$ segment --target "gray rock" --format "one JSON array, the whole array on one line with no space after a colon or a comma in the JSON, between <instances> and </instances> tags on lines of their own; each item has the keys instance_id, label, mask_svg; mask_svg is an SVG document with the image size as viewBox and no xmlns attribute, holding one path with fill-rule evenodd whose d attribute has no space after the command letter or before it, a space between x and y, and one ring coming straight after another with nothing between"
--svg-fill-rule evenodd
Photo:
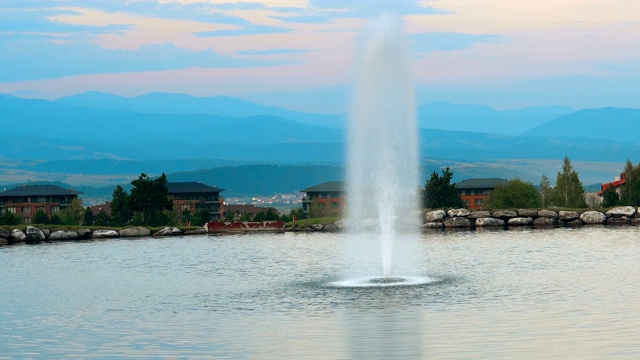
<instances>
[{"instance_id":1,"label":"gray rock","mask_svg":"<svg viewBox=\"0 0 640 360\"><path fill-rule=\"evenodd\" d=\"M10 243L8 239L1 237L0 238L0 246L5 245L9 245L9 243Z\"/></svg>"},{"instance_id":2,"label":"gray rock","mask_svg":"<svg viewBox=\"0 0 640 360\"><path fill-rule=\"evenodd\" d=\"M341 230L346 228L347 224L347 221L345 219L341 219L339 220L338 220L333 223L337 228Z\"/></svg>"},{"instance_id":3,"label":"gray rock","mask_svg":"<svg viewBox=\"0 0 640 360\"><path fill-rule=\"evenodd\" d=\"M504 220L517 217L517 213L513 211L509 210L499 210L492 213L492 217L497 218L506 219Z\"/></svg>"},{"instance_id":4,"label":"gray rock","mask_svg":"<svg viewBox=\"0 0 640 360\"><path fill-rule=\"evenodd\" d=\"M475 226L478 227L491 227L500 226L504 227L505 225L505 221L501 219L490 217L484 217L480 218L475 219Z\"/></svg>"},{"instance_id":5,"label":"gray rock","mask_svg":"<svg viewBox=\"0 0 640 360\"><path fill-rule=\"evenodd\" d=\"M546 217L539 217L534 220L533 223L534 226L553 226L557 225L557 220L552 218Z\"/></svg>"},{"instance_id":6,"label":"gray rock","mask_svg":"<svg viewBox=\"0 0 640 360\"><path fill-rule=\"evenodd\" d=\"M518 209L517 212L518 216L521 217L531 217L533 218L538 217L538 210L532 209Z\"/></svg>"},{"instance_id":7,"label":"gray rock","mask_svg":"<svg viewBox=\"0 0 640 360\"><path fill-rule=\"evenodd\" d=\"M27 238L25 233L22 230L18 229L13 229L11 233L10 240L11 240L15 243L22 242L26 242Z\"/></svg>"},{"instance_id":8,"label":"gray rock","mask_svg":"<svg viewBox=\"0 0 640 360\"><path fill-rule=\"evenodd\" d=\"M467 218L472 219L487 218L491 217L491 213L488 211L484 211L480 210L478 211L472 211L468 217L467 215Z\"/></svg>"},{"instance_id":9,"label":"gray rock","mask_svg":"<svg viewBox=\"0 0 640 360\"><path fill-rule=\"evenodd\" d=\"M324 231L331 232L337 232L339 229L333 224L328 224L324 226Z\"/></svg>"},{"instance_id":10,"label":"gray rock","mask_svg":"<svg viewBox=\"0 0 640 360\"><path fill-rule=\"evenodd\" d=\"M608 225L629 225L630 223L630 221L628 217L609 217L611 218L607 218L605 222Z\"/></svg>"},{"instance_id":11,"label":"gray rock","mask_svg":"<svg viewBox=\"0 0 640 360\"><path fill-rule=\"evenodd\" d=\"M630 224L635 226L640 225L640 218L635 218L634 216L634 218L630 220Z\"/></svg>"},{"instance_id":12,"label":"gray rock","mask_svg":"<svg viewBox=\"0 0 640 360\"><path fill-rule=\"evenodd\" d=\"M124 228L118 231L120 237L135 237L150 236L151 233L149 229L143 227L135 226L137 227L132 227Z\"/></svg>"},{"instance_id":13,"label":"gray rock","mask_svg":"<svg viewBox=\"0 0 640 360\"><path fill-rule=\"evenodd\" d=\"M185 231L184 235L202 235L207 233L207 232L204 227L200 228Z\"/></svg>"},{"instance_id":14,"label":"gray rock","mask_svg":"<svg viewBox=\"0 0 640 360\"><path fill-rule=\"evenodd\" d=\"M92 233L92 237L97 238L115 238L120 236L116 230L108 229L101 229L99 230L94 230Z\"/></svg>"},{"instance_id":15,"label":"gray rock","mask_svg":"<svg viewBox=\"0 0 640 360\"><path fill-rule=\"evenodd\" d=\"M59 230L50 234L48 238L51 241L78 240L78 233L74 231L69 231Z\"/></svg>"},{"instance_id":16,"label":"gray rock","mask_svg":"<svg viewBox=\"0 0 640 360\"><path fill-rule=\"evenodd\" d=\"M27 226L26 231L26 241L29 242L40 242L45 240L45 234L40 229L33 226Z\"/></svg>"},{"instance_id":17,"label":"gray rock","mask_svg":"<svg viewBox=\"0 0 640 360\"><path fill-rule=\"evenodd\" d=\"M573 211L566 211L562 210L564 211L559 211L558 216L559 214L559 219L566 222L575 220L579 218L579 214L577 212Z\"/></svg>"},{"instance_id":18,"label":"gray rock","mask_svg":"<svg viewBox=\"0 0 640 360\"><path fill-rule=\"evenodd\" d=\"M0 238L2 238L9 239L11 236L11 232L3 228L0 228Z\"/></svg>"},{"instance_id":19,"label":"gray rock","mask_svg":"<svg viewBox=\"0 0 640 360\"><path fill-rule=\"evenodd\" d=\"M585 224L603 224L606 220L606 215L600 212L596 211L588 211L584 213L582 213L579 217L579 219Z\"/></svg>"},{"instance_id":20,"label":"gray rock","mask_svg":"<svg viewBox=\"0 0 640 360\"><path fill-rule=\"evenodd\" d=\"M180 229L173 227L164 227L152 235L155 236L173 236L182 235L182 233Z\"/></svg>"},{"instance_id":21,"label":"gray rock","mask_svg":"<svg viewBox=\"0 0 640 360\"><path fill-rule=\"evenodd\" d=\"M425 223L434 222L439 222L443 220L446 216L446 213L442 210L433 210L435 211L430 211L425 213L424 217L425 221Z\"/></svg>"},{"instance_id":22,"label":"gray rock","mask_svg":"<svg viewBox=\"0 0 640 360\"><path fill-rule=\"evenodd\" d=\"M82 239L86 240L87 239L91 239L92 236L91 231L90 229L79 229L76 231L78 235L78 239Z\"/></svg>"},{"instance_id":23,"label":"gray rock","mask_svg":"<svg viewBox=\"0 0 640 360\"><path fill-rule=\"evenodd\" d=\"M512 218L507 221L507 225L510 226L525 226L532 225L533 221L534 220L530 217L515 217L517 218Z\"/></svg>"},{"instance_id":24,"label":"gray rock","mask_svg":"<svg viewBox=\"0 0 640 360\"><path fill-rule=\"evenodd\" d=\"M538 217L542 217L556 219L558 218L558 214L556 211L550 210L540 210L538 213Z\"/></svg>"},{"instance_id":25,"label":"gray rock","mask_svg":"<svg viewBox=\"0 0 640 360\"><path fill-rule=\"evenodd\" d=\"M419 226L423 224L424 214L420 211L413 211L415 212L411 212L407 217L402 217L399 219L399 223L416 226Z\"/></svg>"},{"instance_id":26,"label":"gray rock","mask_svg":"<svg viewBox=\"0 0 640 360\"><path fill-rule=\"evenodd\" d=\"M465 217L469 215L470 215L471 212L468 209L462 208L458 209L452 209L448 210L447 215L450 217Z\"/></svg>"},{"instance_id":27,"label":"gray rock","mask_svg":"<svg viewBox=\"0 0 640 360\"><path fill-rule=\"evenodd\" d=\"M41 229L45 236L46 237L48 237L49 236L51 232L50 229L46 228L42 228L44 229Z\"/></svg>"},{"instance_id":28,"label":"gray rock","mask_svg":"<svg viewBox=\"0 0 640 360\"><path fill-rule=\"evenodd\" d=\"M565 222L565 226L570 227L578 227L584 225L584 224L580 219L576 219L574 220Z\"/></svg>"},{"instance_id":29,"label":"gray rock","mask_svg":"<svg viewBox=\"0 0 640 360\"><path fill-rule=\"evenodd\" d=\"M423 228L430 229L439 229L444 227L444 224L441 222L428 222L423 225Z\"/></svg>"},{"instance_id":30,"label":"gray rock","mask_svg":"<svg viewBox=\"0 0 640 360\"><path fill-rule=\"evenodd\" d=\"M443 220L443 225L447 228L468 227L474 226L473 225L473 221L467 218L463 217L451 217Z\"/></svg>"},{"instance_id":31,"label":"gray rock","mask_svg":"<svg viewBox=\"0 0 640 360\"><path fill-rule=\"evenodd\" d=\"M606 214L607 217L631 217L636 213L636 209L634 207L630 206L622 206L618 207L615 207L607 211Z\"/></svg>"},{"instance_id":32,"label":"gray rock","mask_svg":"<svg viewBox=\"0 0 640 360\"><path fill-rule=\"evenodd\" d=\"M322 231L324 230L324 226L321 224L314 224L310 226L313 231Z\"/></svg>"}]
</instances>

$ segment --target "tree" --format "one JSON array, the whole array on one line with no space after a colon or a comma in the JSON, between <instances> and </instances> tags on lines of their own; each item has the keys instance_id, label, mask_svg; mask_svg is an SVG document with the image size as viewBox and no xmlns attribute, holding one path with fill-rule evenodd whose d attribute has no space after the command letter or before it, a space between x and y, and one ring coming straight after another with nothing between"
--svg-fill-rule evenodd
<instances>
[{"instance_id":1,"label":"tree","mask_svg":"<svg viewBox=\"0 0 640 360\"><path fill-rule=\"evenodd\" d=\"M451 181L453 174L448 167L444 170L442 170L442 177L435 172L432 173L430 178L425 185L423 197L423 204L425 208L443 208L450 207L457 208L465 206L459 195L454 182L452 185Z\"/></svg>"},{"instance_id":2,"label":"tree","mask_svg":"<svg viewBox=\"0 0 640 360\"><path fill-rule=\"evenodd\" d=\"M269 208L266 213L265 216L265 220L270 221L275 221L279 220L279 218L278 213L271 208Z\"/></svg>"},{"instance_id":3,"label":"tree","mask_svg":"<svg viewBox=\"0 0 640 360\"><path fill-rule=\"evenodd\" d=\"M5 210L0 217L0 225L20 225L22 222L22 218L11 212L7 210Z\"/></svg>"},{"instance_id":4,"label":"tree","mask_svg":"<svg viewBox=\"0 0 640 360\"><path fill-rule=\"evenodd\" d=\"M231 211L226 211L224 214L224 216L225 220L230 221L234 221L235 216L233 212Z\"/></svg>"},{"instance_id":5,"label":"tree","mask_svg":"<svg viewBox=\"0 0 640 360\"><path fill-rule=\"evenodd\" d=\"M211 215L207 209L201 209L196 212L196 213L194 217L194 222L195 222L197 226L203 226L211 220Z\"/></svg>"},{"instance_id":6,"label":"tree","mask_svg":"<svg viewBox=\"0 0 640 360\"><path fill-rule=\"evenodd\" d=\"M620 198L620 205L640 206L640 164L634 166L629 159L627 162L623 174L625 181L624 185L621 187Z\"/></svg>"},{"instance_id":7,"label":"tree","mask_svg":"<svg viewBox=\"0 0 640 360\"><path fill-rule=\"evenodd\" d=\"M251 217L248 213L244 212L240 217L240 221L244 221L243 222L247 221L251 221Z\"/></svg>"},{"instance_id":8,"label":"tree","mask_svg":"<svg viewBox=\"0 0 640 360\"><path fill-rule=\"evenodd\" d=\"M138 178L130 183L133 185L130 196L130 205L132 210L140 212L142 216L142 223L146 225L159 226L166 224L168 220L166 215L161 211L173 209L173 201L168 196L167 179L164 173L159 177L155 179L151 179L144 172Z\"/></svg>"},{"instance_id":9,"label":"tree","mask_svg":"<svg viewBox=\"0 0 640 360\"><path fill-rule=\"evenodd\" d=\"M617 206L619 204L620 200L619 195L615 188L613 186L609 186L606 190L603 191L602 196L603 201L602 202L602 207L606 208L611 207Z\"/></svg>"},{"instance_id":10,"label":"tree","mask_svg":"<svg viewBox=\"0 0 640 360\"><path fill-rule=\"evenodd\" d=\"M124 190L119 184L113 192L112 196L112 200L110 204L111 212L110 224L117 227L126 225L131 219L132 214L130 206L130 201L129 196L125 190Z\"/></svg>"},{"instance_id":11,"label":"tree","mask_svg":"<svg viewBox=\"0 0 640 360\"><path fill-rule=\"evenodd\" d=\"M192 214L189 209L184 209L181 214L181 218L182 224L186 225L189 224L194 221L194 218Z\"/></svg>"},{"instance_id":12,"label":"tree","mask_svg":"<svg viewBox=\"0 0 640 360\"><path fill-rule=\"evenodd\" d=\"M37 210L33 217L31 222L34 224L49 224L50 220L48 216L44 210Z\"/></svg>"},{"instance_id":13,"label":"tree","mask_svg":"<svg viewBox=\"0 0 640 360\"><path fill-rule=\"evenodd\" d=\"M50 223L53 225L60 225L62 224L62 220L59 215L59 214L55 213L57 214L53 214L51 217Z\"/></svg>"},{"instance_id":14,"label":"tree","mask_svg":"<svg viewBox=\"0 0 640 360\"><path fill-rule=\"evenodd\" d=\"M535 186L529 182L525 182L517 178L516 178L505 184L498 184L493 191L487 203L488 208L496 209L519 208L535 208L540 207L542 202L540 194Z\"/></svg>"},{"instance_id":15,"label":"tree","mask_svg":"<svg viewBox=\"0 0 640 360\"><path fill-rule=\"evenodd\" d=\"M558 172L556 181L556 185L553 191L553 199L552 204L557 206L573 208L586 208L585 195L585 190L579 178L578 173L574 170L568 157L566 155L563 162L562 172Z\"/></svg>"},{"instance_id":16,"label":"tree","mask_svg":"<svg viewBox=\"0 0 640 360\"><path fill-rule=\"evenodd\" d=\"M85 226L93 226L95 221L93 213L90 208L91 207L87 207L85 210L83 223L84 223Z\"/></svg>"},{"instance_id":17,"label":"tree","mask_svg":"<svg viewBox=\"0 0 640 360\"><path fill-rule=\"evenodd\" d=\"M309 206L309 218L325 218L331 216L331 212L330 208L327 203L321 202L315 197L311 202ZM260 213L255 215L257 216L260 214L264 213ZM256 220L254 216L254 220L260 221L262 220Z\"/></svg>"},{"instance_id":18,"label":"tree","mask_svg":"<svg viewBox=\"0 0 640 360\"><path fill-rule=\"evenodd\" d=\"M552 196L553 189L550 185L550 184L549 180L547 176L543 174L541 179L540 186L540 192L542 204L542 207L547 207L550 203Z\"/></svg>"},{"instance_id":19,"label":"tree","mask_svg":"<svg viewBox=\"0 0 640 360\"><path fill-rule=\"evenodd\" d=\"M110 217L107 215L105 210L104 209L100 209L100 210L94 221L94 225L99 226L105 226L109 225L110 221Z\"/></svg>"},{"instance_id":20,"label":"tree","mask_svg":"<svg viewBox=\"0 0 640 360\"><path fill-rule=\"evenodd\" d=\"M72 200L71 204L64 210L60 214L62 221L65 225L81 225L83 220L84 214L84 208L81 201L77 198Z\"/></svg>"}]
</instances>

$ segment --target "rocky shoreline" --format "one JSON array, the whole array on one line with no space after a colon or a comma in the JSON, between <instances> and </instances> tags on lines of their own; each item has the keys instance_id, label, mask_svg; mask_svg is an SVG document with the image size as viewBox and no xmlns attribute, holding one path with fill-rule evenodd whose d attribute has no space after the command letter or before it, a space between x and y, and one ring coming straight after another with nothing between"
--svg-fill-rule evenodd
<instances>
[{"instance_id":1,"label":"rocky shoreline","mask_svg":"<svg viewBox=\"0 0 640 360\"><path fill-rule=\"evenodd\" d=\"M580 212L562 210L558 211L545 209L541 210L527 209L488 211L471 211L467 209L434 210L421 213L423 231L454 229L474 229L478 228L509 229L528 227L536 228L559 227L578 227L586 225L609 225L613 226L630 225L640 225L640 208L629 206L613 207L605 212L592 210ZM110 229L84 229L51 231L47 228L40 228L33 226L27 226L25 231L15 228L11 231L0 227L0 245L9 245L13 244L117 238L131 238L194 235L204 235L210 233L206 227L192 229L184 231L175 227L165 227L153 233L147 227L129 227L118 230ZM346 221L342 219L333 222L302 227L296 225L284 227L279 231L290 232L341 232L345 227ZM238 233L238 231L229 231L229 233ZM219 234L225 232L215 232Z\"/></svg>"}]
</instances>

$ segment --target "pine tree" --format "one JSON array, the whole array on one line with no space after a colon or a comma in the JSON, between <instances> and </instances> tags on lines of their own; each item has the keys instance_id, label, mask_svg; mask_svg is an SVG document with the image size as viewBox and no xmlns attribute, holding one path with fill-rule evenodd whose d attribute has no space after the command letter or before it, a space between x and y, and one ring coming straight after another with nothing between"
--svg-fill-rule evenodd
<instances>
[{"instance_id":1,"label":"pine tree","mask_svg":"<svg viewBox=\"0 0 640 360\"><path fill-rule=\"evenodd\" d=\"M455 208L465 206L459 195L454 182L452 185L451 181L453 174L448 167L444 170L442 170L442 177L435 172L432 173L430 178L425 185L423 197L423 204L425 208L443 208L450 207Z\"/></svg>"},{"instance_id":2,"label":"pine tree","mask_svg":"<svg viewBox=\"0 0 640 360\"><path fill-rule=\"evenodd\" d=\"M563 162L562 172L558 172L556 181L556 185L553 192L553 205L571 208L586 208L587 206L584 198L585 194L584 188L579 178L578 173L574 170L568 157L566 155Z\"/></svg>"},{"instance_id":3,"label":"pine tree","mask_svg":"<svg viewBox=\"0 0 640 360\"><path fill-rule=\"evenodd\" d=\"M640 164L634 166L628 159L623 173L625 181L625 184L621 188L620 199L619 203L622 205L635 206L640 206Z\"/></svg>"},{"instance_id":4,"label":"pine tree","mask_svg":"<svg viewBox=\"0 0 640 360\"><path fill-rule=\"evenodd\" d=\"M541 179L540 186L540 191L542 206L546 208L549 204L551 200L553 188L552 190L549 180L547 176L543 174Z\"/></svg>"}]
</instances>

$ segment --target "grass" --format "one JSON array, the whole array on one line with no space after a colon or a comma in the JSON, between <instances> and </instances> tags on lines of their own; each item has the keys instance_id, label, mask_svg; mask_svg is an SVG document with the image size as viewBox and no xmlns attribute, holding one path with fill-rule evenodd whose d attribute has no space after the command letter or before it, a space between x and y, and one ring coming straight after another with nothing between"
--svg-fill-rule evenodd
<instances>
[{"instance_id":1,"label":"grass","mask_svg":"<svg viewBox=\"0 0 640 360\"><path fill-rule=\"evenodd\" d=\"M332 223L340 219L339 217L328 217L324 218L317 218L305 219L289 222L288 222L284 225L288 227L295 226L301 227L303 228L311 226L316 224L320 224L324 225L327 224Z\"/></svg>"}]
</instances>

